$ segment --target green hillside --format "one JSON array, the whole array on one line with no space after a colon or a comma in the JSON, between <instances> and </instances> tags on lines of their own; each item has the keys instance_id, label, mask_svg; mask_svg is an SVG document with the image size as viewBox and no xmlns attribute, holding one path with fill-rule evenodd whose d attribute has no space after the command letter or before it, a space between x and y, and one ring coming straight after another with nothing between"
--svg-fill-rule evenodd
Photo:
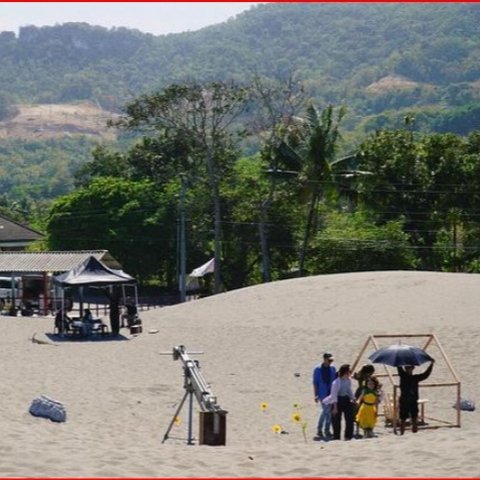
<instances>
[{"instance_id":1,"label":"green hillside","mask_svg":"<svg viewBox=\"0 0 480 480\"><path fill-rule=\"evenodd\" d=\"M22 27L18 37L4 31L0 36L0 53L2 60L0 71L0 89L11 97L24 102L61 102L96 98L104 107L122 106L128 98L186 77L223 80L227 79L246 80L254 71L274 77L284 76L294 71L311 87L313 95L335 102L351 100L360 113L380 112L390 105L397 107L399 103L420 105L427 103L463 104L469 100L468 94L475 97L477 86L470 84L480 79L480 6L476 4L329 4L261 4L225 23L198 31L157 37L124 28L112 29L72 23L51 27ZM417 91L407 99L393 101L389 96L369 93L365 87L388 75L399 75L418 83Z\"/></svg>"},{"instance_id":2,"label":"green hillside","mask_svg":"<svg viewBox=\"0 0 480 480\"><path fill-rule=\"evenodd\" d=\"M255 72L273 78L284 78L294 73L318 104L345 104L349 111L343 126L350 132L346 136L351 146L360 141L365 132L382 127L395 127L401 124L405 115L415 115L415 128L423 130L450 131L464 135L480 127L480 5L473 3L311 3L261 4L224 23L194 32L157 36L123 28L108 29L83 23L69 23L52 27L22 27L17 37L13 32L0 32L0 120L12 115L16 104L92 102L108 112L120 111L123 105L142 94L184 79L249 81ZM71 173L85 158L85 146L92 142L69 138L67 150L61 140L36 141L33 151L30 140L0 140L4 146L0 158L0 182L2 194L18 200L32 190L30 183L35 182L35 198L51 198L71 185L71 180L54 182L55 171ZM62 167L49 173L35 162L20 165L15 158L32 157L31 151L39 152L36 159L48 158L53 165L57 156ZM74 142L78 142L78 154L72 152Z\"/></svg>"}]
</instances>

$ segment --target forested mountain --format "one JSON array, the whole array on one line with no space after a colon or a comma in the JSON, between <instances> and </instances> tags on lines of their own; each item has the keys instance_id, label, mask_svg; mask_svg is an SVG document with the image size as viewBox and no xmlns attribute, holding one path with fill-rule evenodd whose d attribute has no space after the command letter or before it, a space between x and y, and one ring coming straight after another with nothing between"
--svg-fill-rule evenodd
<instances>
[{"instance_id":1,"label":"forested mountain","mask_svg":"<svg viewBox=\"0 0 480 480\"><path fill-rule=\"evenodd\" d=\"M89 101L109 112L119 111L124 104L140 95L186 79L247 82L255 72L272 78L284 78L294 73L318 104L346 105L348 112L342 127L351 132L347 137L351 145L358 143L365 132L381 127L394 127L401 125L406 115L415 115L415 128L423 130L450 131L464 135L480 127L480 5L473 3L272 3L259 5L224 23L192 32L157 36L123 28L108 29L83 23L68 23L51 27L22 26L17 37L13 32L0 32L0 119L15 115L15 105L69 103ZM25 152L40 152L37 158L48 156L51 164L55 164L58 151L59 172L72 171L85 156L85 141L78 143L78 155L72 153L72 145L79 140L70 137L67 150L63 150L61 140L0 140L4 145L0 159L0 193L18 200L24 198L33 180L37 197L54 198L62 182L53 180L49 169L26 163L21 167L12 159L23 157ZM71 164L65 165L65 155L66 151L71 159ZM42 171L49 175L48 181L43 180ZM72 185L69 176L64 187Z\"/></svg>"},{"instance_id":2,"label":"forested mountain","mask_svg":"<svg viewBox=\"0 0 480 480\"><path fill-rule=\"evenodd\" d=\"M63 102L96 98L105 108L120 107L131 97L188 77L204 80L247 80L254 71L278 78L294 72L310 87L316 98L335 103L346 102L360 114L379 112L391 107L432 104L461 105L478 98L480 75L480 6L476 4L400 3L388 4L289 3L259 5L227 22L197 31L156 37L126 28L108 29L75 23L40 28L29 26L21 28L17 38L11 31L0 34L0 90L17 102ZM390 76L404 76L406 81L377 84L381 79Z\"/></svg>"}]
</instances>

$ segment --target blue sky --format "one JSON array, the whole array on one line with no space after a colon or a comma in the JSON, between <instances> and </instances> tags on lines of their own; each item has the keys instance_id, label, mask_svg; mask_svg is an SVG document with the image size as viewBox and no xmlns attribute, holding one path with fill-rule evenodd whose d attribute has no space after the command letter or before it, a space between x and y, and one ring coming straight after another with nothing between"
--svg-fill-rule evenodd
<instances>
[{"instance_id":1,"label":"blue sky","mask_svg":"<svg viewBox=\"0 0 480 480\"><path fill-rule=\"evenodd\" d=\"M17 32L20 26L31 25L42 26L70 22L83 22L108 27L121 26L135 28L141 31L158 35L163 34L197 30L203 27L222 22L249 8L259 2L107 2L41 2L29 3L1 2L0 7L0 31L8 30Z\"/></svg>"}]
</instances>

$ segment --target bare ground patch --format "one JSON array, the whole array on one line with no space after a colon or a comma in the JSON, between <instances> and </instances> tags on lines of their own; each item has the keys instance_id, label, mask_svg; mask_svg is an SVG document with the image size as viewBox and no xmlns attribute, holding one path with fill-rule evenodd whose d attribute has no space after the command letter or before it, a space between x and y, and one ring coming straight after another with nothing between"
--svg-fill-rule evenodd
<instances>
[{"instance_id":1,"label":"bare ground patch","mask_svg":"<svg viewBox=\"0 0 480 480\"><path fill-rule=\"evenodd\" d=\"M109 139L113 139L117 136L114 128L107 128L107 121L113 118L117 115L104 110L89 102L74 104L55 104L21 105L15 105L16 115L9 119L0 123L0 138L46 139L77 135L86 135Z\"/></svg>"},{"instance_id":2,"label":"bare ground patch","mask_svg":"<svg viewBox=\"0 0 480 480\"><path fill-rule=\"evenodd\" d=\"M390 75L385 77L384 77L373 83L367 86L366 89L369 93L378 94L386 93L386 92L394 90L412 89L421 85L420 83L413 81L401 76Z\"/></svg>"}]
</instances>

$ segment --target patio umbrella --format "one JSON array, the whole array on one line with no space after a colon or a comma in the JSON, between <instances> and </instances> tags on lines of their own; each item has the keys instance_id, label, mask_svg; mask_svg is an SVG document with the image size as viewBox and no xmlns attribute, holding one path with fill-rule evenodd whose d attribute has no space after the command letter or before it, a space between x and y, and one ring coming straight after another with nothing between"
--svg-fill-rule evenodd
<instances>
[{"instance_id":1,"label":"patio umbrella","mask_svg":"<svg viewBox=\"0 0 480 480\"><path fill-rule=\"evenodd\" d=\"M379 363L393 366L420 365L433 359L421 348L402 344L397 344L396 345L392 345L380 349L371 354L368 358L373 363Z\"/></svg>"}]
</instances>

